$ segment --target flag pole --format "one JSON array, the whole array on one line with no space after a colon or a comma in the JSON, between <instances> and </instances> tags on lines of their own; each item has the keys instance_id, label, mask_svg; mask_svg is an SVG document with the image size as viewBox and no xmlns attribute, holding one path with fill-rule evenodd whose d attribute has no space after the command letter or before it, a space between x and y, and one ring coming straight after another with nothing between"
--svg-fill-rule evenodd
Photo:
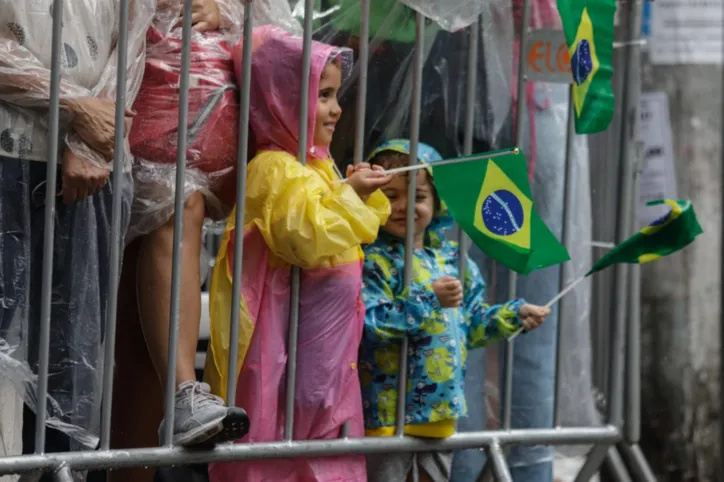
<instances>
[{"instance_id":1,"label":"flag pole","mask_svg":"<svg viewBox=\"0 0 724 482\"><path fill-rule=\"evenodd\" d=\"M565 288L552 298L545 306L546 308L550 308L559 301L567 294L571 291L578 285L585 280L587 276L583 275L585 276L580 277L572 282ZM511 341L517 337L523 331L522 327L514 333L509 339Z\"/></svg>"},{"instance_id":2,"label":"flag pole","mask_svg":"<svg viewBox=\"0 0 724 482\"><path fill-rule=\"evenodd\" d=\"M437 161L431 164L427 164L423 163L386 170L379 173L387 175L398 174L404 172L412 171L430 167L436 167L446 165L468 162L490 159L498 156L511 154L516 155L520 153L519 148L513 148L506 151L498 151L491 153L486 153L459 158ZM335 179L334 184L345 183L348 178L336 180Z\"/></svg>"}]
</instances>

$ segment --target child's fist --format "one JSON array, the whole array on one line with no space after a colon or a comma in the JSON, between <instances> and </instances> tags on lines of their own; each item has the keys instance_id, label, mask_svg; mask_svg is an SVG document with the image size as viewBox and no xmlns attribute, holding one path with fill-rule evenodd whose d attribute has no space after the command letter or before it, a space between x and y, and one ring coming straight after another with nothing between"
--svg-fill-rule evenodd
<instances>
[{"instance_id":1,"label":"child's fist","mask_svg":"<svg viewBox=\"0 0 724 482\"><path fill-rule=\"evenodd\" d=\"M371 169L368 163L362 163L354 167L349 166L347 170L347 182L355 191L364 202L375 191L390 182L391 176L384 173L383 169L379 166L373 166Z\"/></svg>"},{"instance_id":2,"label":"child's fist","mask_svg":"<svg viewBox=\"0 0 724 482\"><path fill-rule=\"evenodd\" d=\"M526 304L519 309L518 316L525 331L529 331L534 330L543 323L545 319L551 312L550 308L543 306L541 306Z\"/></svg>"},{"instance_id":3,"label":"child's fist","mask_svg":"<svg viewBox=\"0 0 724 482\"><path fill-rule=\"evenodd\" d=\"M445 276L436 280L432 283L432 287L442 307L447 308L454 308L460 306L463 298L463 288L461 282L456 278L449 276Z\"/></svg>"}]
</instances>

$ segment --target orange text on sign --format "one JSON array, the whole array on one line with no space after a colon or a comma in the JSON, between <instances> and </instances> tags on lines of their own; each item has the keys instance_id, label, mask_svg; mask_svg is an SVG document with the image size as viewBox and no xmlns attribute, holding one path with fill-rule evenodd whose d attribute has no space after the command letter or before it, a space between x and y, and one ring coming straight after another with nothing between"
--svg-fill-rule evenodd
<instances>
[{"instance_id":1,"label":"orange text on sign","mask_svg":"<svg viewBox=\"0 0 724 482\"><path fill-rule=\"evenodd\" d=\"M547 41L538 41L531 45L528 55L528 69L540 73L548 72L553 73L562 72L571 73L570 62L570 58L567 45L565 43L555 45Z\"/></svg>"}]
</instances>

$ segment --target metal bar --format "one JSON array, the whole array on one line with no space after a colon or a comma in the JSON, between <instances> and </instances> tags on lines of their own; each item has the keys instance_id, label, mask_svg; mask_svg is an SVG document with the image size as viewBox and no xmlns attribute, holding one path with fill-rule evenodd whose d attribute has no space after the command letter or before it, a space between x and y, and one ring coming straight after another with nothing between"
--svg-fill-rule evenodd
<instances>
[{"instance_id":1,"label":"metal bar","mask_svg":"<svg viewBox=\"0 0 724 482\"><path fill-rule=\"evenodd\" d=\"M586 461L573 482L587 482L598 472L606 457L610 446L607 444L600 444L594 446L587 456Z\"/></svg>"},{"instance_id":2,"label":"metal bar","mask_svg":"<svg viewBox=\"0 0 724 482\"><path fill-rule=\"evenodd\" d=\"M636 480L640 482L656 482L657 478L650 467L638 444L634 444L630 445L626 443L620 443L618 448L625 458L628 466L631 469Z\"/></svg>"},{"instance_id":3,"label":"metal bar","mask_svg":"<svg viewBox=\"0 0 724 482\"><path fill-rule=\"evenodd\" d=\"M53 480L57 482L73 482L74 480L71 471L67 465L62 465L54 472L53 476Z\"/></svg>"},{"instance_id":4,"label":"metal bar","mask_svg":"<svg viewBox=\"0 0 724 482\"><path fill-rule=\"evenodd\" d=\"M574 172L573 151L575 135L575 122L573 98L573 85L570 85L568 99L568 118L566 134L565 161L563 208L562 219L562 231L561 236L562 244L567 248L571 247L571 236L569 222L569 217L575 210L574 185L573 180ZM560 376L562 367L562 360L560 349L563 337L564 314L564 303L560 302L558 306L558 320L556 338L553 411L553 427L560 426L560 404L563 394ZM571 262L561 264L559 278L559 291L565 291L571 270Z\"/></svg>"},{"instance_id":5,"label":"metal bar","mask_svg":"<svg viewBox=\"0 0 724 482\"><path fill-rule=\"evenodd\" d=\"M356 116L355 129L354 152L354 163L358 164L363 161L364 153L365 130L366 116L366 104L369 58L369 26L370 0L360 0L360 27L358 56L359 72L358 87L356 103Z\"/></svg>"},{"instance_id":6,"label":"metal bar","mask_svg":"<svg viewBox=\"0 0 724 482\"><path fill-rule=\"evenodd\" d=\"M472 155L474 135L474 114L477 80L478 48L479 26L480 21L479 19L468 28L469 41L467 65L466 99L463 150L463 155L467 156ZM470 240L461 228L458 228L459 250L459 277L464 289L465 283L465 275L467 268L467 255L470 245Z\"/></svg>"},{"instance_id":7,"label":"metal bar","mask_svg":"<svg viewBox=\"0 0 724 482\"><path fill-rule=\"evenodd\" d=\"M183 44L182 49L179 97L179 116L177 146L174 223L172 265L171 298L169 316L169 328L168 357L164 407L165 419L162 441L167 445L172 445L173 435L176 382L176 369L178 353L179 320L182 265L183 218L185 199L185 173L186 155L188 140L188 129L190 73L190 55L192 18L192 0L184 0L182 34Z\"/></svg>"},{"instance_id":8,"label":"metal bar","mask_svg":"<svg viewBox=\"0 0 724 482\"><path fill-rule=\"evenodd\" d=\"M621 190L617 212L618 219L616 237L619 244L629 235L633 220L633 199L635 168L635 153L633 147L637 139L638 109L640 85L639 80L640 45L633 44L628 46L622 104L623 113L621 123L620 181ZM626 326L628 311L627 299L629 288L627 284L629 266L624 263L615 266L615 285L611 303L615 311L610 359L609 388L608 392L609 406L608 417L610 424L621 425L623 421L623 408L625 344ZM641 31L641 0L628 2L628 32L632 39L639 39Z\"/></svg>"},{"instance_id":9,"label":"metal bar","mask_svg":"<svg viewBox=\"0 0 724 482\"><path fill-rule=\"evenodd\" d=\"M52 286L54 243L54 230L58 160L60 113L61 51L62 47L63 0L56 0L53 8L52 47L51 59L49 116L48 124L47 165L44 222L44 238L42 268L41 304L39 345L38 378L36 404L35 453L43 453L45 446L45 426L47 414L51 310L52 306Z\"/></svg>"},{"instance_id":10,"label":"metal bar","mask_svg":"<svg viewBox=\"0 0 724 482\"><path fill-rule=\"evenodd\" d=\"M626 406L624 434L629 444L636 444L640 441L641 433L641 319L640 311L641 281L641 271L639 265L630 265L629 270L629 276L630 280L628 305L629 309L628 316L625 369L626 383ZM634 182L634 190L633 199L638 201L638 182ZM632 217L635 223L637 216Z\"/></svg>"},{"instance_id":11,"label":"metal bar","mask_svg":"<svg viewBox=\"0 0 724 482\"><path fill-rule=\"evenodd\" d=\"M487 450L491 468L496 481L499 482L513 482L513 480L504 455L499 443L492 443Z\"/></svg>"},{"instance_id":12,"label":"metal bar","mask_svg":"<svg viewBox=\"0 0 724 482\"><path fill-rule=\"evenodd\" d=\"M354 154L353 160L354 164L362 163L364 156L365 125L366 123L366 102L369 61L369 24L370 0L360 0L360 25L358 59L359 72L357 96L356 100L355 125ZM340 434L341 438L348 438L350 431L349 422L346 422L343 426Z\"/></svg>"},{"instance_id":13,"label":"metal bar","mask_svg":"<svg viewBox=\"0 0 724 482\"><path fill-rule=\"evenodd\" d=\"M289 332L288 337L288 353L286 387L284 440L288 442L293 440L296 376L297 348L299 321L300 275L300 268L295 266L292 271ZM300 74L302 82L301 89L302 94L300 104L298 157L300 164L306 164L307 158L309 95L313 17L314 0L305 0L302 66Z\"/></svg>"},{"instance_id":14,"label":"metal bar","mask_svg":"<svg viewBox=\"0 0 724 482\"><path fill-rule=\"evenodd\" d=\"M529 30L531 11L531 0L523 0L522 5L518 62L518 74L516 90L517 96L515 133L516 137L516 147L522 147L525 140L524 136L526 92L526 63L527 39ZM504 354L505 358L502 397L503 406L502 425L504 429L511 429L512 405L512 394L514 351L513 340L508 340L504 345ZM517 294L517 273L509 271L507 299L514 299Z\"/></svg>"},{"instance_id":15,"label":"metal bar","mask_svg":"<svg viewBox=\"0 0 724 482\"><path fill-rule=\"evenodd\" d=\"M237 364L239 355L238 344L241 307L242 274L243 262L243 233L244 220L248 154L250 113L249 115L251 72L252 40L252 16L253 2L245 5L244 12L244 29L240 93L240 116L237 167L237 189L235 219L236 235L234 239L234 259L232 279L232 290L229 356L227 372L227 385L226 402L229 407L235 406L237 383Z\"/></svg>"},{"instance_id":16,"label":"metal bar","mask_svg":"<svg viewBox=\"0 0 724 482\"><path fill-rule=\"evenodd\" d=\"M0 475L22 473L39 470L53 470L63 464L76 471L85 470L112 470L130 467L146 466L151 467L258 459L280 459L304 457L318 457L342 455L353 453L365 455L369 454L443 451L485 447L497 442L501 445L575 445L595 443L615 444L622 439L618 429L612 426L552 429L536 429L458 433L446 439L428 440L412 437L351 438L346 440L330 439L288 443L284 441L255 444L221 444L209 449L188 451L180 447L164 447L121 450L54 453L0 458Z\"/></svg>"},{"instance_id":17,"label":"metal bar","mask_svg":"<svg viewBox=\"0 0 724 482\"><path fill-rule=\"evenodd\" d=\"M422 88L424 33L425 17L421 14L416 12L416 32L412 71L412 93L410 127L410 151L409 162L411 166L418 164L418 152ZM410 174L408 180L408 199L406 219L405 254L404 276L403 281L405 291L410 287L412 280L412 271L415 243L414 230L416 187L417 174ZM396 416L396 435L400 437L404 436L405 418L405 410L407 379L407 362L408 340L406 336L401 343L399 370L398 393Z\"/></svg>"},{"instance_id":18,"label":"metal bar","mask_svg":"<svg viewBox=\"0 0 724 482\"><path fill-rule=\"evenodd\" d=\"M114 354L116 335L118 296L118 283L120 278L121 262L121 248L122 184L125 159L125 124L127 61L130 0L121 0L119 15L119 35L116 47L118 56L117 63L117 85L116 99L114 153L112 180L112 191L111 240L109 278L110 282L108 296L107 313L104 344L103 380L101 417L100 449L110 449L114 370Z\"/></svg>"},{"instance_id":19,"label":"metal bar","mask_svg":"<svg viewBox=\"0 0 724 482\"><path fill-rule=\"evenodd\" d=\"M606 457L604 466L616 482L633 482L624 463L619 453L613 445L609 450Z\"/></svg>"}]
</instances>

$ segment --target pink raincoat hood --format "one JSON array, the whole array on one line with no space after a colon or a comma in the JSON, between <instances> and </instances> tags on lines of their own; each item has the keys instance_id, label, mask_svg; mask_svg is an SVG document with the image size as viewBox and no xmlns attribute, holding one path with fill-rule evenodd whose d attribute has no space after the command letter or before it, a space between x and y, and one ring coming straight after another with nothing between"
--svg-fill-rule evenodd
<instances>
[{"instance_id":1,"label":"pink raincoat hood","mask_svg":"<svg viewBox=\"0 0 724 482\"><path fill-rule=\"evenodd\" d=\"M266 25L255 29L253 34L250 117L259 150L281 150L296 156L299 148L299 119L302 90L301 73L303 52L303 39L275 26ZM314 131L316 112L316 104L322 72L331 59L337 58L341 62L344 80L349 75L354 57L350 49L336 47L313 41L311 51L310 68L307 155L318 159L330 157L328 146L314 146ZM235 46L235 68L237 78L241 78L241 65L243 40Z\"/></svg>"}]
</instances>

